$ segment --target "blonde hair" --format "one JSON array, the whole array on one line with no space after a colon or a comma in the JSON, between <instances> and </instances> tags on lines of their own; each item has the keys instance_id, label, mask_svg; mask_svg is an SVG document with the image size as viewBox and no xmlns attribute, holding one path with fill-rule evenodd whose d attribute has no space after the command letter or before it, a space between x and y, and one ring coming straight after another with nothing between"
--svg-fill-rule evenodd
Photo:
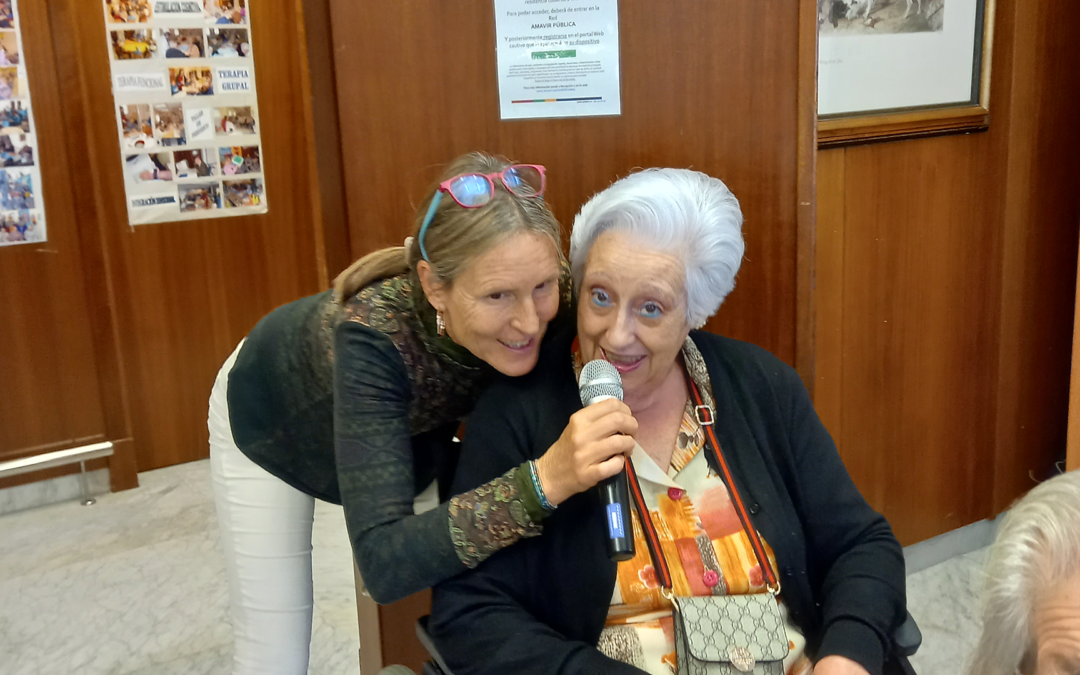
<instances>
[{"instance_id":1,"label":"blonde hair","mask_svg":"<svg viewBox=\"0 0 1080 675\"><path fill-rule=\"evenodd\" d=\"M1019 672L1028 672L1034 665L1032 620L1039 598L1080 571L1080 471L1074 471L1053 478L1037 486L1017 502L1005 517L987 561L982 634L968 671L972 675L1013 675Z\"/></svg>"},{"instance_id":2,"label":"blonde hair","mask_svg":"<svg viewBox=\"0 0 1080 675\"><path fill-rule=\"evenodd\" d=\"M518 197L510 192L496 179L496 190L490 202L479 208L465 209L448 197L442 199L425 234L424 243L434 275L444 284L451 285L472 260L515 233L526 232L551 238L561 259L562 254L560 225L542 198ZM471 173L487 174L499 172L516 162L479 152L473 152L454 159L438 177L417 209L408 250L403 246L389 247L372 252L349 266L334 280L334 298L339 303L374 281L409 273L415 288L420 288L416 264L422 259L418 234L430 204L442 182L459 175Z\"/></svg>"}]
</instances>

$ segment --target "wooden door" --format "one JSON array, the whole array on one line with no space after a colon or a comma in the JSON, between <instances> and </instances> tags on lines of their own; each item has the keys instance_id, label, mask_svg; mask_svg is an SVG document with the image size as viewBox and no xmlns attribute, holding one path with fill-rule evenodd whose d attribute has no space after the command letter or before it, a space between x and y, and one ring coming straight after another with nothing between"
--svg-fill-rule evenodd
<instances>
[{"instance_id":1,"label":"wooden door","mask_svg":"<svg viewBox=\"0 0 1080 675\"><path fill-rule=\"evenodd\" d=\"M812 224L814 32L800 37L800 12L809 17L803 26L814 28L813 3L769 0L754 3L620 0L622 114L617 117L500 121L496 77L493 2L434 3L417 0L377 3L330 0L350 237L354 256L402 241L413 225L413 209L442 165L463 152L482 150L548 166L549 202L567 231L578 208L593 194L638 167L665 166L694 168L723 179L740 200L745 216L746 255L735 290L708 328L761 345L795 365L797 343L810 335L800 330L796 298L803 274L798 258L800 225ZM800 48L811 55L800 67Z\"/></svg>"},{"instance_id":2,"label":"wooden door","mask_svg":"<svg viewBox=\"0 0 1080 675\"><path fill-rule=\"evenodd\" d=\"M135 486L134 463L115 351L113 314L105 288L100 244L81 218L73 176L93 170L92 164L73 153L63 109L68 95L58 70L48 0L20 0L19 5L25 64L32 97L33 120L38 137L37 159L43 176L39 195L44 197L48 241L0 248L0 344L4 345L0 366L0 461L108 440L114 442L116 455L110 460L115 488ZM35 479L66 472L62 469L27 477ZM27 480L23 476L0 485Z\"/></svg>"},{"instance_id":3,"label":"wooden door","mask_svg":"<svg viewBox=\"0 0 1080 675\"><path fill-rule=\"evenodd\" d=\"M765 0L749 3L684 0L619 0L622 110L619 117L500 121L497 95L493 3L408 0L378 3L329 0L346 206L353 257L400 241L411 232L415 206L443 164L466 151L481 150L548 167L548 200L567 233L577 210L591 195L638 167L664 166L694 168L723 179L740 200L745 216L746 254L736 288L707 328L761 345L798 368L808 386L812 383L812 299L809 289L813 222L816 8L814 1ZM360 599L365 645L379 640L380 654L364 653L364 672L398 661L414 667L424 658L410 627L427 608L425 595L377 609Z\"/></svg>"},{"instance_id":4,"label":"wooden door","mask_svg":"<svg viewBox=\"0 0 1080 675\"><path fill-rule=\"evenodd\" d=\"M207 457L208 452L206 419L208 395L221 363L259 319L275 307L327 287L326 248L339 250L347 245L324 238L313 137L313 124L301 2L252 3L251 26L268 214L129 227L103 14L99 0L49 0L56 45L57 61L67 89L61 110L69 144L81 159L70 180L77 196L80 224L96 234L104 251L107 282L92 292L110 296L116 316L118 352L123 366L122 386L130 393L129 403L139 471Z\"/></svg>"}]
</instances>

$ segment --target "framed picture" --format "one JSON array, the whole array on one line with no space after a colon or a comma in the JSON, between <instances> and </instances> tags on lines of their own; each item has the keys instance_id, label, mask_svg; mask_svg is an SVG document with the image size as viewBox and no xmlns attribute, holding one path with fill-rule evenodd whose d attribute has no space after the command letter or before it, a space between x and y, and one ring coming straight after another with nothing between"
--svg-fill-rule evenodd
<instances>
[{"instance_id":1,"label":"framed picture","mask_svg":"<svg viewBox=\"0 0 1080 675\"><path fill-rule=\"evenodd\" d=\"M817 0L819 43L818 70L818 138L820 147L861 142L984 129L988 127L990 69L994 0Z\"/></svg>"}]
</instances>

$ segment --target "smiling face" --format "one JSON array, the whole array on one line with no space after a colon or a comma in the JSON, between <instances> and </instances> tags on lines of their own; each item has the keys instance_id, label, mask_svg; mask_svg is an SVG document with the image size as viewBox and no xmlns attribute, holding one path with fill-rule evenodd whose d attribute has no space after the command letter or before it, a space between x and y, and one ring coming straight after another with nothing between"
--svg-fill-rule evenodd
<instances>
[{"instance_id":1,"label":"smiling face","mask_svg":"<svg viewBox=\"0 0 1080 675\"><path fill-rule=\"evenodd\" d=\"M686 316L685 269L677 255L655 249L643 240L625 232L609 231L600 235L591 247L584 265L578 309L578 334L582 357L585 362L602 357L615 365L623 378L624 398L629 402L643 399L670 375L690 329Z\"/></svg>"},{"instance_id":2,"label":"smiling face","mask_svg":"<svg viewBox=\"0 0 1080 675\"><path fill-rule=\"evenodd\" d=\"M558 311L560 262L554 243L549 237L520 231L470 262L450 286L433 281L429 266L421 261L419 269L425 292L433 307L442 312L448 336L502 373L511 376L519 376L530 372L537 361L540 343L548 324Z\"/></svg>"}]
</instances>

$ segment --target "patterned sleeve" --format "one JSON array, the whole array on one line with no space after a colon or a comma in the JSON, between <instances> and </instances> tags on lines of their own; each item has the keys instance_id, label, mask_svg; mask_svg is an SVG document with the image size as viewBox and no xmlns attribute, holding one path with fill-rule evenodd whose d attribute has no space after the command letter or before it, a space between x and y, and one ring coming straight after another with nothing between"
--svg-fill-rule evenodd
<instances>
[{"instance_id":1,"label":"patterned sleeve","mask_svg":"<svg viewBox=\"0 0 1080 675\"><path fill-rule=\"evenodd\" d=\"M450 533L458 556L467 567L474 568L493 553L524 538L538 535L543 531L539 521L545 514L527 476L527 469L523 465L471 491L451 498L449 507Z\"/></svg>"}]
</instances>

